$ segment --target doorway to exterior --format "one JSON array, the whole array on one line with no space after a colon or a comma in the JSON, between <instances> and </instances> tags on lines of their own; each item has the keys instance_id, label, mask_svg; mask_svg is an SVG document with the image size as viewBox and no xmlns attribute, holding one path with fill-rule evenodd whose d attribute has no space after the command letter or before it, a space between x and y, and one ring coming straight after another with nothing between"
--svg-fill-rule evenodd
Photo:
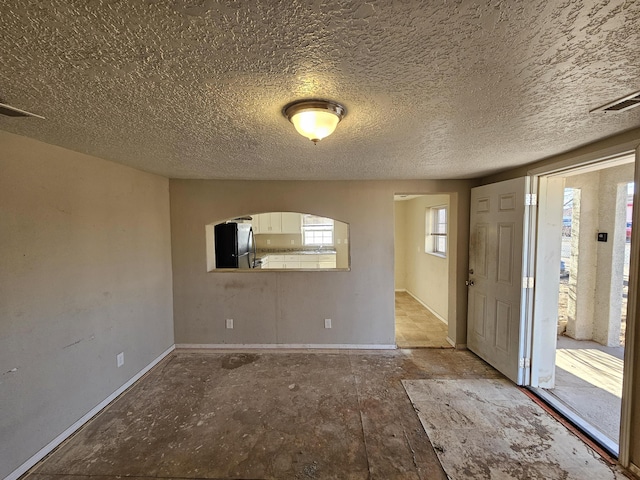
<instances>
[{"instance_id":1,"label":"doorway to exterior","mask_svg":"<svg viewBox=\"0 0 640 480\"><path fill-rule=\"evenodd\" d=\"M530 177L521 177L473 188L471 192L467 340L471 350L519 385L531 387L541 397L590 435L613 455L624 452L625 424L620 420L628 417L623 407L623 372L628 372L624 349L620 343L623 309L631 252L629 247L631 210L629 182L634 179L634 154ZM566 187L572 189L572 218L563 220ZM563 259L562 230L571 229L568 250ZM565 291L564 310L559 310L561 286Z\"/></svg>"},{"instance_id":2,"label":"doorway to exterior","mask_svg":"<svg viewBox=\"0 0 640 480\"><path fill-rule=\"evenodd\" d=\"M396 343L399 348L452 348L452 344L448 339L448 308L449 244L448 239L450 204L449 194L430 194L426 195L394 195L395 229L395 321Z\"/></svg>"},{"instance_id":3,"label":"doorway to exterior","mask_svg":"<svg viewBox=\"0 0 640 480\"><path fill-rule=\"evenodd\" d=\"M618 455L619 448L629 272L633 200L634 156L629 156L610 162L605 162L552 175L545 179L558 193L555 202L550 202L551 196L539 207L545 209L542 218L555 215L560 226L539 231L553 245L547 246L547 253L559 258L559 277L553 280L557 285L558 292L556 332L545 336L549 345L537 351L551 353L554 360L552 375L535 390L544 399L596 440L612 454ZM550 361L534 357L533 361L538 363ZM552 279L544 274L544 280L547 284Z\"/></svg>"}]
</instances>

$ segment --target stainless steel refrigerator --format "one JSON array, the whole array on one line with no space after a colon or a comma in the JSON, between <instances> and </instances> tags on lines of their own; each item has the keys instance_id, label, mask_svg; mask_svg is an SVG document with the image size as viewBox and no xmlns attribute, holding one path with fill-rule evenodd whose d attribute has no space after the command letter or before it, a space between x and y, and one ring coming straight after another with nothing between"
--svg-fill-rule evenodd
<instances>
[{"instance_id":1,"label":"stainless steel refrigerator","mask_svg":"<svg viewBox=\"0 0 640 480\"><path fill-rule=\"evenodd\" d=\"M235 268L242 269L255 268L256 251L252 228L250 224L230 222L215 225L214 229L216 264L216 268Z\"/></svg>"}]
</instances>

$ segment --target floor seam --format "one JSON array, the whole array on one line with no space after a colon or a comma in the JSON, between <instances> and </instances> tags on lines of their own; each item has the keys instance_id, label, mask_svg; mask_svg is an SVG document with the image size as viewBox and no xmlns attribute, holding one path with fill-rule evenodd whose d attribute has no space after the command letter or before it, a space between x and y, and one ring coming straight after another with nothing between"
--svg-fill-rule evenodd
<instances>
[{"instance_id":1,"label":"floor seam","mask_svg":"<svg viewBox=\"0 0 640 480\"><path fill-rule=\"evenodd\" d=\"M362 407L360 394L358 386L358 380L355 374L352 363L351 352L347 352L347 356L349 363L350 370L354 383L354 387L356 392L356 396L357 400L361 425L361 430L365 452L365 456L367 464L368 478L370 479L372 474L371 471L371 465L369 459L369 449L367 443L366 436L364 428L363 411Z\"/></svg>"}]
</instances>

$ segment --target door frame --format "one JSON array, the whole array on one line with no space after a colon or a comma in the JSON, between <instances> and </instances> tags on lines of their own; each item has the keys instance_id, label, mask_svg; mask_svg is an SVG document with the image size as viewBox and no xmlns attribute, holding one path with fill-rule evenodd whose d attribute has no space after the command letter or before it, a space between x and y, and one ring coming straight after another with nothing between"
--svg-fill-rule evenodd
<instances>
[{"instance_id":1,"label":"door frame","mask_svg":"<svg viewBox=\"0 0 640 480\"><path fill-rule=\"evenodd\" d=\"M543 185L546 178L553 175L558 175L565 171L591 167L604 162L611 162L631 155L635 156L634 188L634 205L640 205L640 147L637 141L634 141L568 158L531 169L527 173L532 179L532 191L538 192L538 210L545 208L545 197L537 191L542 180ZM629 288L627 302L627 324L624 361L622 401L618 461L625 468L629 467L632 407L634 398L632 384L634 369L633 361L636 349L635 340L638 295L636 287ZM629 284L635 286L639 278L640 240L639 235L632 234L629 279ZM533 263L536 259L538 244L537 218L531 221L529 230L530 238L529 244L532 248L528 255ZM640 226L640 208L633 208L632 223ZM534 309L529 326L535 332L536 317ZM540 299L541 292L534 285L534 302ZM539 284L538 277L535 284ZM534 343L532 350L536 348ZM534 336L533 342L537 341Z\"/></svg>"}]
</instances>

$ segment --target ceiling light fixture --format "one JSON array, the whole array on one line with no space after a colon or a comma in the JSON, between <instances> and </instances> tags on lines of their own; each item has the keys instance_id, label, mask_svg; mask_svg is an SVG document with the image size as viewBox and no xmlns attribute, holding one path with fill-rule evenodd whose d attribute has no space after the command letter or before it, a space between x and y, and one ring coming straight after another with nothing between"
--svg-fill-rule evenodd
<instances>
[{"instance_id":1,"label":"ceiling light fixture","mask_svg":"<svg viewBox=\"0 0 640 480\"><path fill-rule=\"evenodd\" d=\"M323 100L313 100L301 100L290 103L283 108L283 113L301 135L309 139L316 144L320 140L332 134L339 123L346 113L346 109L341 105L335 102Z\"/></svg>"}]
</instances>

